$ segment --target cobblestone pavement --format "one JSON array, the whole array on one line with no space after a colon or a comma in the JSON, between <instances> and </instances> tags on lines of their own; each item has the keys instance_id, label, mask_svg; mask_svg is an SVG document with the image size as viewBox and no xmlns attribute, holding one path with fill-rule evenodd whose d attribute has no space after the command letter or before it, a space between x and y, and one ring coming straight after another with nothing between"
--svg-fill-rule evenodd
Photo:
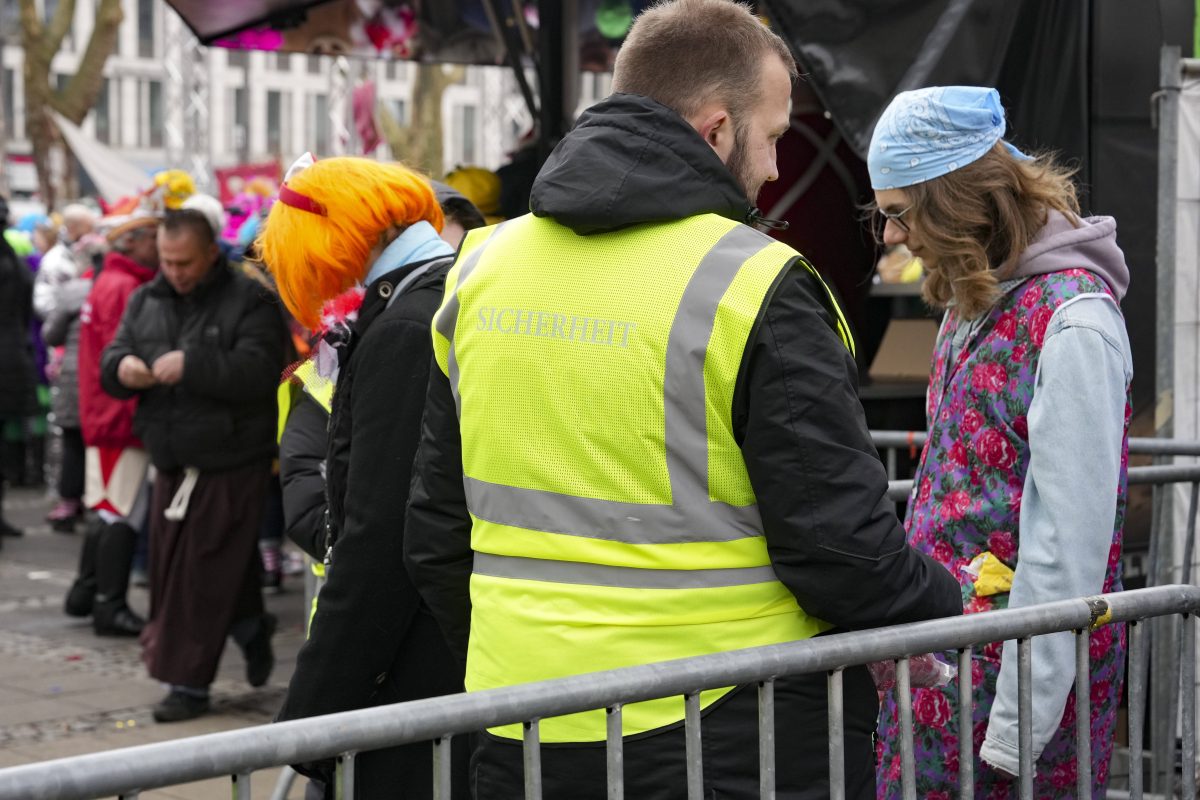
<instances>
[{"instance_id":1,"label":"cobblestone pavement","mask_svg":"<svg viewBox=\"0 0 1200 800\"><path fill-rule=\"evenodd\" d=\"M61 611L64 595L74 577L82 535L53 532L42 520L53 501L43 489L8 489L4 504L7 519L25 531L23 538L6 538L0 551L0 768L268 723L282 701L303 636L303 577L286 577L284 594L266 596L267 608L280 619L275 639L276 668L267 686L252 690L244 680L244 664L239 649L229 641L212 689L213 711L195 720L168 725L154 723L150 710L166 690L146 675L135 639L95 637L88 620L70 618ZM230 797L229 781L213 780L142 793L143 800L201 800ZM251 787L254 797L270 797L280 770L268 770L255 774ZM148 596L144 587L130 590L130 604L141 613L147 612ZM303 779L298 779L287 797L303 797Z\"/></svg>"}]
</instances>

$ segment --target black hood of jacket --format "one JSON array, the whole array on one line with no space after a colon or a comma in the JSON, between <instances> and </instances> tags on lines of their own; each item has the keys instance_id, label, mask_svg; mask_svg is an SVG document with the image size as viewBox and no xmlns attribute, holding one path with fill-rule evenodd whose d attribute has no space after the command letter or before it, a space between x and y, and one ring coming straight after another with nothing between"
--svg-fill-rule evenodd
<instances>
[{"instance_id":1,"label":"black hood of jacket","mask_svg":"<svg viewBox=\"0 0 1200 800\"><path fill-rule=\"evenodd\" d=\"M709 212L742 222L753 223L756 210L725 165L697 131L675 111L649 98L631 94L615 94L584 112L571 132L559 143L537 176L530 196L530 209L536 216L549 217L581 235L605 232L641 223L674 220Z\"/></svg>"}]
</instances>

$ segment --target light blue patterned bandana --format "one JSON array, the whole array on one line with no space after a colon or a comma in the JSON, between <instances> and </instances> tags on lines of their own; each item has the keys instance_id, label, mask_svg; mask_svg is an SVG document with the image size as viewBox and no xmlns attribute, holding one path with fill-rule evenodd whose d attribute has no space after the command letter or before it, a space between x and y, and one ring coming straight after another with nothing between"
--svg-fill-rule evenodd
<instances>
[{"instance_id":1,"label":"light blue patterned bandana","mask_svg":"<svg viewBox=\"0 0 1200 800\"><path fill-rule=\"evenodd\" d=\"M954 171L979 159L1001 140L1006 128L1004 113L997 90L983 87L952 86L926 88L903 92L896 96L884 111L874 130L867 159L872 188L876 190L898 189L927 181ZM1032 159L1008 143L1004 142L1010 153L1020 160Z\"/></svg>"}]
</instances>

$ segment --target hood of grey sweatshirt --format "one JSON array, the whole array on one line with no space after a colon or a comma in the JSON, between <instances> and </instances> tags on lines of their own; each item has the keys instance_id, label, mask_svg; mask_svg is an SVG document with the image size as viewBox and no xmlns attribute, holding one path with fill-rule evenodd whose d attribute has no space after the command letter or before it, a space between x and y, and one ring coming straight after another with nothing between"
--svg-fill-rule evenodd
<instances>
[{"instance_id":1,"label":"hood of grey sweatshirt","mask_svg":"<svg viewBox=\"0 0 1200 800\"><path fill-rule=\"evenodd\" d=\"M1124 255L1116 241L1116 222L1111 216L1081 217L1077 228L1065 215L1057 211L1049 211L1047 222L1020 256L1014 269L1002 275L1004 281L1078 268L1093 272L1105 281L1119 303L1129 287L1129 272Z\"/></svg>"}]
</instances>

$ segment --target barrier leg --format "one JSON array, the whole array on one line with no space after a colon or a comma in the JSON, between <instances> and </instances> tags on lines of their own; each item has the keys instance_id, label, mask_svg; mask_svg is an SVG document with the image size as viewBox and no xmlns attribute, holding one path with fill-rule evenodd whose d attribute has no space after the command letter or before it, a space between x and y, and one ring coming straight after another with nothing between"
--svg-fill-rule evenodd
<instances>
[{"instance_id":1,"label":"barrier leg","mask_svg":"<svg viewBox=\"0 0 1200 800\"><path fill-rule=\"evenodd\" d=\"M1077 768L1077 797L1084 798L1092 796L1092 774L1090 724L1090 631L1085 628L1075 632L1076 644L1076 673L1075 696Z\"/></svg>"},{"instance_id":2,"label":"barrier leg","mask_svg":"<svg viewBox=\"0 0 1200 800\"><path fill-rule=\"evenodd\" d=\"M701 722L699 692L685 695L685 719L687 774L687 794L688 800L703 800L703 771L701 741Z\"/></svg>"},{"instance_id":3,"label":"barrier leg","mask_svg":"<svg viewBox=\"0 0 1200 800\"><path fill-rule=\"evenodd\" d=\"M1132 620L1129 624L1129 638L1130 642L1129 661L1130 666L1128 739L1129 743L1129 783L1131 800L1141 800L1144 786L1143 771L1143 728L1146 693L1144 673L1140 668L1144 649L1145 624Z\"/></svg>"},{"instance_id":4,"label":"barrier leg","mask_svg":"<svg viewBox=\"0 0 1200 800\"><path fill-rule=\"evenodd\" d=\"M844 719L843 674L842 670L834 670L828 674L828 729L829 751L829 783L831 800L844 800L846 795L844 745Z\"/></svg>"},{"instance_id":5,"label":"barrier leg","mask_svg":"<svg viewBox=\"0 0 1200 800\"><path fill-rule=\"evenodd\" d=\"M452 736L448 735L433 741L432 746L433 763L434 795L435 800L450 800L451 796L452 767L451 744Z\"/></svg>"},{"instance_id":6,"label":"barrier leg","mask_svg":"<svg viewBox=\"0 0 1200 800\"><path fill-rule=\"evenodd\" d=\"M1018 639L1018 734L1019 756L1019 800L1033 800L1033 782L1034 772L1032 754L1032 690L1031 667L1031 640L1027 638Z\"/></svg>"},{"instance_id":7,"label":"barrier leg","mask_svg":"<svg viewBox=\"0 0 1200 800\"><path fill-rule=\"evenodd\" d=\"M896 689L900 720L900 738L902 793L904 800L916 800L914 749L912 714L912 697L909 659L903 658L898 661L896 667Z\"/></svg>"},{"instance_id":8,"label":"barrier leg","mask_svg":"<svg viewBox=\"0 0 1200 800\"><path fill-rule=\"evenodd\" d=\"M523 727L524 731L523 742L525 781L525 800L541 800L542 794L542 779L540 755L539 723L537 719L524 723Z\"/></svg>"},{"instance_id":9,"label":"barrier leg","mask_svg":"<svg viewBox=\"0 0 1200 800\"><path fill-rule=\"evenodd\" d=\"M337 756L335 771L335 800L353 800L355 796L355 754L351 752Z\"/></svg>"},{"instance_id":10,"label":"barrier leg","mask_svg":"<svg viewBox=\"0 0 1200 800\"><path fill-rule=\"evenodd\" d=\"M973 712L973 689L972 648L968 647L959 652L958 680L959 687L959 787L961 800L973 800L975 795L974 791Z\"/></svg>"},{"instance_id":11,"label":"barrier leg","mask_svg":"<svg viewBox=\"0 0 1200 800\"><path fill-rule=\"evenodd\" d=\"M606 709L607 740L606 745L607 777L607 794L608 800L623 800L624 796L623 776L623 741L622 706L618 704Z\"/></svg>"},{"instance_id":12,"label":"barrier leg","mask_svg":"<svg viewBox=\"0 0 1200 800\"><path fill-rule=\"evenodd\" d=\"M239 773L231 776L232 794L233 800L251 800L251 786L250 773Z\"/></svg>"},{"instance_id":13,"label":"barrier leg","mask_svg":"<svg viewBox=\"0 0 1200 800\"><path fill-rule=\"evenodd\" d=\"M1186 614L1183 619L1183 649L1180 700L1182 712L1182 749L1181 753L1182 781L1181 797L1185 800L1193 800L1196 796L1196 697L1195 689L1196 677L1196 619L1194 615Z\"/></svg>"},{"instance_id":14,"label":"barrier leg","mask_svg":"<svg viewBox=\"0 0 1200 800\"><path fill-rule=\"evenodd\" d=\"M774 680L760 682L758 687L759 699L759 745L760 767L760 799L765 800L775 800L775 775L776 763L775 740Z\"/></svg>"}]
</instances>

